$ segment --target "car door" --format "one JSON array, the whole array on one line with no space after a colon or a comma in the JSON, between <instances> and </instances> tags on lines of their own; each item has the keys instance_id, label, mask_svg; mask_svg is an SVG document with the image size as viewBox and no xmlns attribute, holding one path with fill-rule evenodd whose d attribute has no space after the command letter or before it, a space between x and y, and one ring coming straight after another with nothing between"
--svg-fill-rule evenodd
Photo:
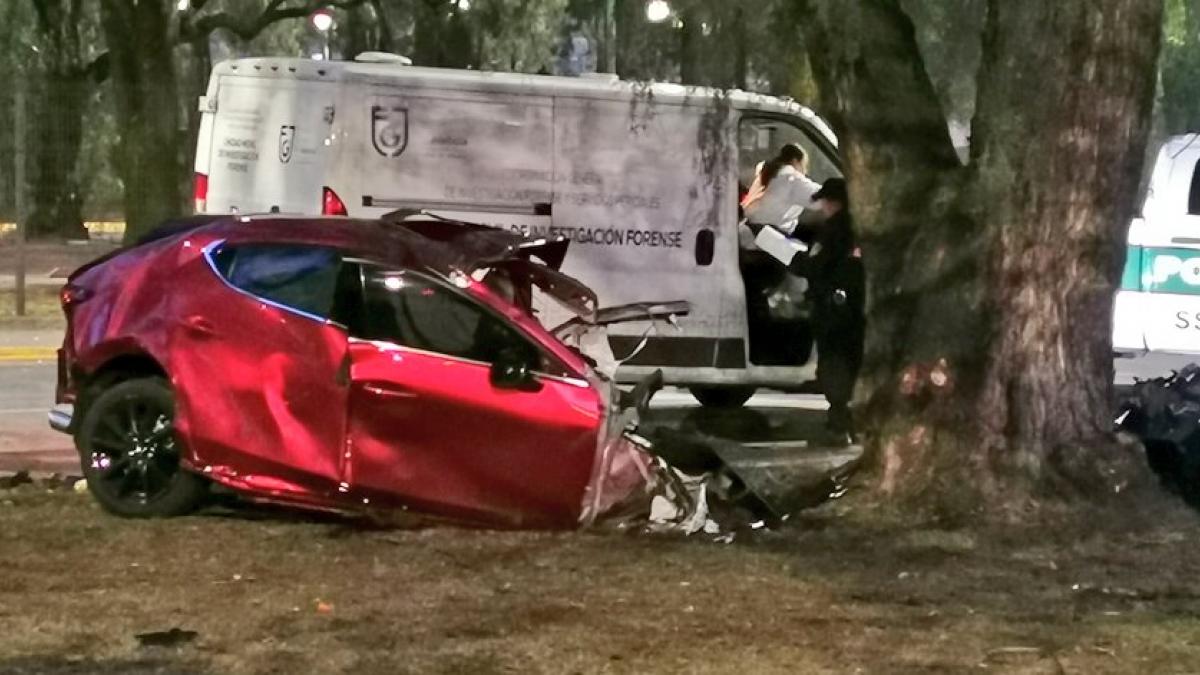
<instances>
[{"instance_id":1,"label":"car door","mask_svg":"<svg viewBox=\"0 0 1200 675\"><path fill-rule=\"evenodd\" d=\"M592 469L603 412L597 395L583 378L566 370L511 323L464 292L428 275L362 266L363 304L350 324L349 471L345 481L368 499L392 500L438 514L509 526L570 526L577 520ZM492 363L515 354L536 371L527 387L506 388L493 385Z\"/></svg>"},{"instance_id":2,"label":"car door","mask_svg":"<svg viewBox=\"0 0 1200 675\"><path fill-rule=\"evenodd\" d=\"M340 479L347 395L346 376L338 377L347 353L347 332L329 321L341 260L337 252L327 248L281 244L216 244L206 247L196 265L189 265L175 282L191 292L173 294L178 322L172 327L169 369L176 384L181 432L196 462L226 482L279 495L304 496L334 492Z\"/></svg>"}]
</instances>

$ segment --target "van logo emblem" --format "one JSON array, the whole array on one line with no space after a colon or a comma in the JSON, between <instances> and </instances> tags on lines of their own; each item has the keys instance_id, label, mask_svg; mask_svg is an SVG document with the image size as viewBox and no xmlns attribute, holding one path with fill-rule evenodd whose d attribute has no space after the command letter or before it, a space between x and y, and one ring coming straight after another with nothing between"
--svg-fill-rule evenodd
<instances>
[{"instance_id":1,"label":"van logo emblem","mask_svg":"<svg viewBox=\"0 0 1200 675\"><path fill-rule=\"evenodd\" d=\"M372 131L372 139L375 150L384 157L398 157L404 152L408 143L408 112L406 108L397 106L376 105L371 107Z\"/></svg>"},{"instance_id":2,"label":"van logo emblem","mask_svg":"<svg viewBox=\"0 0 1200 675\"><path fill-rule=\"evenodd\" d=\"M289 162L293 154L296 127L293 125L283 125L280 130L279 145L279 158L280 162L285 164Z\"/></svg>"}]
</instances>

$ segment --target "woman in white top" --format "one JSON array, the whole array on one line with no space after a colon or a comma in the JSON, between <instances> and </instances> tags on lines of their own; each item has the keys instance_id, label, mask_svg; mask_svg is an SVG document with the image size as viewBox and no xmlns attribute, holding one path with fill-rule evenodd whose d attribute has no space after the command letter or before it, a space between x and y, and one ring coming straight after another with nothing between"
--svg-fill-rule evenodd
<instances>
[{"instance_id":1,"label":"woman in white top","mask_svg":"<svg viewBox=\"0 0 1200 675\"><path fill-rule=\"evenodd\" d=\"M820 189L820 185L807 176L807 156L798 144L789 144L782 147L778 156L762 164L753 183L742 203L747 220L751 225L771 225L789 234L795 227L797 220L805 209L812 207L812 196Z\"/></svg>"}]
</instances>

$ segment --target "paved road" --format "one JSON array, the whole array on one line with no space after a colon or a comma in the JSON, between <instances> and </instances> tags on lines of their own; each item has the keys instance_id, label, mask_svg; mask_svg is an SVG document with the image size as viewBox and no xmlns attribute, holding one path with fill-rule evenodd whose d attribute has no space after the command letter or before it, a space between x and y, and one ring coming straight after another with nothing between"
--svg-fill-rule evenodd
<instances>
[{"instance_id":1,"label":"paved road","mask_svg":"<svg viewBox=\"0 0 1200 675\"><path fill-rule=\"evenodd\" d=\"M49 429L46 420L47 409L53 402L55 375L55 365L51 362L34 363L0 363L0 471L28 468L33 470L66 472L78 470L70 439Z\"/></svg>"},{"instance_id":2,"label":"paved road","mask_svg":"<svg viewBox=\"0 0 1200 675\"><path fill-rule=\"evenodd\" d=\"M647 424L652 428L669 427L687 431L695 431L740 442L788 447L802 447L804 438L811 438L820 424L824 402L819 397L766 393L755 396L746 409L723 414L703 410L686 391L666 389L654 399L654 414ZM55 366L50 360L36 363L0 363L0 471L24 468L52 471L75 470L76 460L69 437L48 429L45 413L53 401Z\"/></svg>"},{"instance_id":3,"label":"paved road","mask_svg":"<svg viewBox=\"0 0 1200 675\"><path fill-rule=\"evenodd\" d=\"M702 409L686 391L666 388L654 400L654 412L646 425L652 429L665 427L724 438L753 447L774 447L794 450L805 447L808 439L814 438L820 426L824 404L820 397L766 392L753 397L745 410L723 413ZM47 428L46 412L53 400L55 367L52 361L35 362L0 362L0 471L27 468L48 471L76 471L77 467L70 439ZM1189 357L1155 355L1136 359L1118 359L1115 364L1117 384L1130 384L1134 377L1143 378L1158 376L1192 361Z\"/></svg>"}]
</instances>

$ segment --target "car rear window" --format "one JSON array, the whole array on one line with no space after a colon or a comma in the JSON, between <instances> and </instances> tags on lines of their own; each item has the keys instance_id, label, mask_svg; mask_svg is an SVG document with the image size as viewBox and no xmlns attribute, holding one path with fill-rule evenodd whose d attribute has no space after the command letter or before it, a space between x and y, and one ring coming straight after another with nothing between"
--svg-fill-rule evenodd
<instances>
[{"instance_id":1,"label":"car rear window","mask_svg":"<svg viewBox=\"0 0 1200 675\"><path fill-rule=\"evenodd\" d=\"M322 320L329 318L332 310L341 259L337 252L326 248L309 246L252 244L248 245L222 246L211 254L211 259L217 272L233 286L259 298Z\"/></svg>"}]
</instances>

